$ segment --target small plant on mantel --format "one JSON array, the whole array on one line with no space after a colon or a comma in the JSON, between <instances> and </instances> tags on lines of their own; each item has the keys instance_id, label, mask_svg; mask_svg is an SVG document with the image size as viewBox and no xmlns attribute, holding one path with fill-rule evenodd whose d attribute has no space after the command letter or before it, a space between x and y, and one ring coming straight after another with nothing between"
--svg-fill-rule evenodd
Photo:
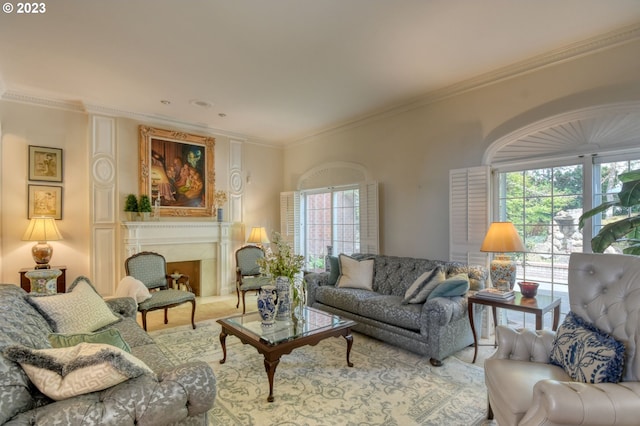
<instances>
[{"instance_id":1,"label":"small plant on mantel","mask_svg":"<svg viewBox=\"0 0 640 426\"><path fill-rule=\"evenodd\" d=\"M144 216L146 220L152 211L152 208L149 196L145 194L140 197L139 206L139 212L143 214L143 218Z\"/></svg>"},{"instance_id":2,"label":"small plant on mantel","mask_svg":"<svg viewBox=\"0 0 640 426\"><path fill-rule=\"evenodd\" d=\"M137 215L138 211L138 204L136 196L133 194L128 194L126 198L124 210L127 214L129 221L133 221L134 215Z\"/></svg>"}]
</instances>

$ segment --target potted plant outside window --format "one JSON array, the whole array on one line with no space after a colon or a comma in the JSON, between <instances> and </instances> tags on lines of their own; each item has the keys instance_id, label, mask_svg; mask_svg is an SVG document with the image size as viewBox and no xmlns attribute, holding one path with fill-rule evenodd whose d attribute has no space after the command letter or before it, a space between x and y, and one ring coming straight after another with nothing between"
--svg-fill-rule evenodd
<instances>
[{"instance_id":1,"label":"potted plant outside window","mask_svg":"<svg viewBox=\"0 0 640 426\"><path fill-rule=\"evenodd\" d=\"M631 216L610 222L600 229L597 235L592 238L591 243L593 252L598 253L602 253L614 243L619 242L627 246L623 249L624 254L640 255L640 214L636 213L635 216ZM579 219L579 229L583 228L585 220L611 208L622 208L632 212L637 212L640 207L640 169L620 174L618 178L622 183L622 187L619 193L615 194L617 199L605 202L598 206L582 214Z\"/></svg>"}]
</instances>

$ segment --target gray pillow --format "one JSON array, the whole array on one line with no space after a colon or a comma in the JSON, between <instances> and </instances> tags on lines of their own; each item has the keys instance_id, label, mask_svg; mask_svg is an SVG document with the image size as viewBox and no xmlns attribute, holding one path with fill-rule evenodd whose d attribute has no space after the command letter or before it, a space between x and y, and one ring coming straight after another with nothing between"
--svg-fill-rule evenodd
<instances>
[{"instance_id":1,"label":"gray pillow","mask_svg":"<svg viewBox=\"0 0 640 426\"><path fill-rule=\"evenodd\" d=\"M468 274L462 273L451 277L438 284L436 288L429 294L427 300L437 297L449 297L462 296L466 294L470 286Z\"/></svg>"},{"instance_id":2,"label":"gray pillow","mask_svg":"<svg viewBox=\"0 0 640 426\"><path fill-rule=\"evenodd\" d=\"M328 283L335 286L337 282L340 275L340 264L338 256L327 256L329 263L329 272Z\"/></svg>"},{"instance_id":3,"label":"gray pillow","mask_svg":"<svg viewBox=\"0 0 640 426\"><path fill-rule=\"evenodd\" d=\"M430 294L439 284L445 280L445 271L440 267L436 267L435 269L425 272L418 277L405 293L405 297L401 303L404 304L415 304L424 303Z\"/></svg>"}]
</instances>

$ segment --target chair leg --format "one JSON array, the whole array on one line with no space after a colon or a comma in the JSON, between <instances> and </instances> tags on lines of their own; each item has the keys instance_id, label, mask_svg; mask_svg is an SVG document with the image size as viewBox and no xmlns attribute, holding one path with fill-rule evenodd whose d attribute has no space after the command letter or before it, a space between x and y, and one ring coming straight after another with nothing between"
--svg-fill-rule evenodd
<instances>
[{"instance_id":1,"label":"chair leg","mask_svg":"<svg viewBox=\"0 0 640 426\"><path fill-rule=\"evenodd\" d=\"M245 298L246 291L242 291L242 297L243 311L243 315L244 315L246 311L246 307Z\"/></svg>"},{"instance_id":2,"label":"chair leg","mask_svg":"<svg viewBox=\"0 0 640 426\"><path fill-rule=\"evenodd\" d=\"M236 282L237 301L236 309L237 307L238 309L240 302L240 292L238 283Z\"/></svg>"},{"instance_id":3,"label":"chair leg","mask_svg":"<svg viewBox=\"0 0 640 426\"><path fill-rule=\"evenodd\" d=\"M168 308L165 308L164 311L164 324L167 324L168 322Z\"/></svg>"},{"instance_id":4,"label":"chair leg","mask_svg":"<svg viewBox=\"0 0 640 426\"><path fill-rule=\"evenodd\" d=\"M142 316L143 328L146 332L147 330L147 323L146 319L147 311L141 311Z\"/></svg>"},{"instance_id":5,"label":"chair leg","mask_svg":"<svg viewBox=\"0 0 640 426\"><path fill-rule=\"evenodd\" d=\"M488 420L492 420L494 419L494 415L490 402L489 398L487 396L487 404L488 408L487 417Z\"/></svg>"},{"instance_id":6,"label":"chair leg","mask_svg":"<svg viewBox=\"0 0 640 426\"><path fill-rule=\"evenodd\" d=\"M191 318L192 328L195 329L196 329L195 320L194 322L195 317L196 301L194 300L191 301L192 305L192 313Z\"/></svg>"}]
</instances>

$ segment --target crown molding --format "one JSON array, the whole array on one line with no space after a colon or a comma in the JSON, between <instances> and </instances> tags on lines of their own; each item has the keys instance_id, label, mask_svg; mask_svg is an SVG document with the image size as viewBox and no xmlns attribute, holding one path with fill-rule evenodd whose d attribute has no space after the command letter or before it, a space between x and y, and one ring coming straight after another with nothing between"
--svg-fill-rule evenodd
<instances>
[{"instance_id":1,"label":"crown molding","mask_svg":"<svg viewBox=\"0 0 640 426\"><path fill-rule=\"evenodd\" d=\"M79 101L72 101L32 94L14 90L8 89L2 93L0 99L10 101L40 106L75 112L86 113L83 103Z\"/></svg>"},{"instance_id":2,"label":"crown molding","mask_svg":"<svg viewBox=\"0 0 640 426\"><path fill-rule=\"evenodd\" d=\"M330 134L396 115L474 90L560 63L640 39L640 24L635 24L559 48L440 89L433 90L416 98L360 116L289 141L283 146L290 147L303 144L318 136ZM276 147L280 145L270 143L260 138L212 127L205 124L187 122L169 117L124 110L107 106L83 102L25 93L17 90L7 89L1 91L0 99L77 112L127 118L155 124L173 125L178 127L232 138L267 147ZM1 80L0 89L4 89Z\"/></svg>"},{"instance_id":3,"label":"crown molding","mask_svg":"<svg viewBox=\"0 0 640 426\"><path fill-rule=\"evenodd\" d=\"M634 24L597 36L571 44L477 76L443 88L434 90L411 100L389 107L368 114L319 131L294 141L287 146L291 147L299 144L303 144L312 138L360 126L366 123L393 116L434 103L509 79L524 75L541 69L640 39L640 24Z\"/></svg>"}]
</instances>

